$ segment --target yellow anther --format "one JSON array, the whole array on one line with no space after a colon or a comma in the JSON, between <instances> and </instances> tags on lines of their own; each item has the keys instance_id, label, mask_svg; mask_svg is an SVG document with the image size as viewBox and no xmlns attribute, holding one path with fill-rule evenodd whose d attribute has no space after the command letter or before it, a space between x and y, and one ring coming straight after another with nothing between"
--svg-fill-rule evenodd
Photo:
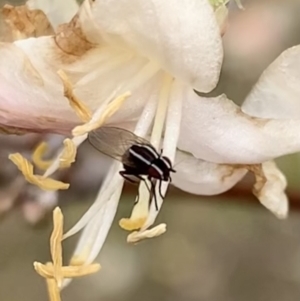
<instances>
[{"instance_id":1,"label":"yellow anther","mask_svg":"<svg viewBox=\"0 0 300 301\"><path fill-rule=\"evenodd\" d=\"M64 140L64 147L62 155L60 157L59 162L59 166L62 168L68 168L74 161L75 163L75 159L77 151L76 147L71 139L68 138Z\"/></svg>"},{"instance_id":2,"label":"yellow anther","mask_svg":"<svg viewBox=\"0 0 300 301\"><path fill-rule=\"evenodd\" d=\"M54 161L50 160L43 160L42 158L47 151L48 150L48 146L46 142L42 142L37 146L32 155L32 160L35 165L40 169L42 170L46 170L52 163Z\"/></svg>"},{"instance_id":3,"label":"yellow anther","mask_svg":"<svg viewBox=\"0 0 300 301\"><path fill-rule=\"evenodd\" d=\"M61 301L60 293L60 289L58 287L54 278L48 278L46 279L48 292L49 298L50 301Z\"/></svg>"},{"instance_id":4,"label":"yellow anther","mask_svg":"<svg viewBox=\"0 0 300 301\"><path fill-rule=\"evenodd\" d=\"M151 229L142 231L136 231L128 235L127 240L128 243L136 243L144 239L151 238L153 238L161 235L166 232L166 224L160 224L155 227Z\"/></svg>"},{"instance_id":5,"label":"yellow anther","mask_svg":"<svg viewBox=\"0 0 300 301\"><path fill-rule=\"evenodd\" d=\"M119 222L119 226L125 230L129 231L136 230L142 228L147 219L149 210L149 196L147 195L148 191L145 184L142 182L139 187L139 193L138 191L139 198L138 202L135 204L131 214L130 218L122 218Z\"/></svg>"},{"instance_id":6,"label":"yellow anther","mask_svg":"<svg viewBox=\"0 0 300 301\"><path fill-rule=\"evenodd\" d=\"M101 267L100 264L90 264L90 265L68 266L63 266L61 267L62 275L66 278L76 278L84 276L95 273L99 271ZM52 278L54 273L54 268L52 263L46 265L38 262L34 262L34 267L37 273L43 277L46 278Z\"/></svg>"},{"instance_id":7,"label":"yellow anther","mask_svg":"<svg viewBox=\"0 0 300 301\"><path fill-rule=\"evenodd\" d=\"M53 230L50 239L50 249L51 255L53 262L49 262L45 264L38 262L34 262L34 268L38 274L45 278L47 282L48 292L50 301L60 301L60 290L63 279L68 278L72 278L84 276L97 272L101 268L99 264L95 264L76 266L63 266L62 253L63 222L63 216L61 210L57 207L53 212Z\"/></svg>"},{"instance_id":8,"label":"yellow anther","mask_svg":"<svg viewBox=\"0 0 300 301\"><path fill-rule=\"evenodd\" d=\"M9 159L15 164L22 173L26 180L30 183L36 185L42 189L47 190L64 190L69 188L69 184L49 178L44 178L40 175L34 175L33 172L33 165L19 153L14 153L16 154L11 154L9 155Z\"/></svg>"},{"instance_id":9,"label":"yellow anther","mask_svg":"<svg viewBox=\"0 0 300 301\"><path fill-rule=\"evenodd\" d=\"M110 102L105 110L101 115L100 119L94 122L89 122L83 125L78 126L74 128L72 132L73 136L77 136L85 134L93 130L98 128L103 125L106 120L110 117L117 111L118 111L121 106L126 99L132 94L129 91L117 97L112 101Z\"/></svg>"},{"instance_id":10,"label":"yellow anther","mask_svg":"<svg viewBox=\"0 0 300 301\"><path fill-rule=\"evenodd\" d=\"M63 216L61 210L57 206L53 212L53 217L54 225L52 233L50 239L50 246L51 254L53 265L53 277L56 279L58 287L61 287L63 277L61 268L63 264L62 257L62 245L61 245L63 234Z\"/></svg>"},{"instance_id":11,"label":"yellow anther","mask_svg":"<svg viewBox=\"0 0 300 301\"><path fill-rule=\"evenodd\" d=\"M79 118L84 122L88 122L91 118L92 115L90 109L80 100L75 96L73 92L73 88L71 83L65 72L63 70L59 70L57 73L61 79L63 83L64 89L64 95L69 101L70 106L73 108Z\"/></svg>"},{"instance_id":12,"label":"yellow anther","mask_svg":"<svg viewBox=\"0 0 300 301\"><path fill-rule=\"evenodd\" d=\"M143 217L134 219L130 218L122 218L119 222L120 227L124 229L125 230L129 231L136 230L142 228L142 227L146 221L147 217Z\"/></svg>"}]
</instances>

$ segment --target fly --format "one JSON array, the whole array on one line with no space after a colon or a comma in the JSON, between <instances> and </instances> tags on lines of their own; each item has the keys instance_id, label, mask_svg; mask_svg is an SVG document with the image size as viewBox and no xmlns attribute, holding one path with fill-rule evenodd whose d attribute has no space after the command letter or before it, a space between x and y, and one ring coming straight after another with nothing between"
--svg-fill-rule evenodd
<instances>
[{"instance_id":1,"label":"fly","mask_svg":"<svg viewBox=\"0 0 300 301\"><path fill-rule=\"evenodd\" d=\"M159 154L156 149L152 146L148 140L142 138L127 130L116 127L104 126L89 133L88 138L89 141L93 147L102 153L123 163L123 169L119 173L123 178L132 183L136 183L140 181L144 181L151 197L153 195L155 202L156 209L158 210L157 201L155 190L155 184L157 180L159 183L159 193L162 198L164 198L161 191L161 185L163 181L171 182L172 180L170 174L172 172L176 172L172 167L172 163L168 157L162 155L162 150ZM151 184L150 188L143 177L146 175Z\"/></svg>"}]
</instances>

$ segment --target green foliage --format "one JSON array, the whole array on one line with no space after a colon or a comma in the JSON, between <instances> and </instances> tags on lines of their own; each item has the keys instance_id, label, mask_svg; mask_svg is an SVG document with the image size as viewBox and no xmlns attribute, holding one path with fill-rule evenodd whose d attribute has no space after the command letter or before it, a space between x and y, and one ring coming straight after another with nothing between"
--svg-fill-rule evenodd
<instances>
[{"instance_id":1,"label":"green foliage","mask_svg":"<svg viewBox=\"0 0 300 301\"><path fill-rule=\"evenodd\" d=\"M223 6L229 3L231 1L229 0L209 0L209 1L214 8L215 9L216 9L221 6ZM240 0L232 0L236 2L237 5L241 10L243 7Z\"/></svg>"}]
</instances>

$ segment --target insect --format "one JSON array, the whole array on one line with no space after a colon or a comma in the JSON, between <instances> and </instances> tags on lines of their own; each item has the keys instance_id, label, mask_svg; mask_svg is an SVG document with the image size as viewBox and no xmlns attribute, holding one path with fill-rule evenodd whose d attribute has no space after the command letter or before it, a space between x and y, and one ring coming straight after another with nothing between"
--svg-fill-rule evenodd
<instances>
[{"instance_id":1,"label":"insect","mask_svg":"<svg viewBox=\"0 0 300 301\"><path fill-rule=\"evenodd\" d=\"M155 202L156 209L158 209L155 188L156 181L159 181L159 193L162 198L164 198L161 191L161 185L163 181L172 181L170 174L172 172L176 172L173 168L170 159L167 157L162 155L162 150L159 154L157 151L147 140L142 138L127 130L117 127L103 126L89 133L88 139L92 146L99 151L104 154L111 157L116 160L122 162L124 170L119 171L120 175L130 182L135 183L140 181L144 181L151 197L153 195ZM146 176L152 185L149 187L143 176Z\"/></svg>"}]
</instances>

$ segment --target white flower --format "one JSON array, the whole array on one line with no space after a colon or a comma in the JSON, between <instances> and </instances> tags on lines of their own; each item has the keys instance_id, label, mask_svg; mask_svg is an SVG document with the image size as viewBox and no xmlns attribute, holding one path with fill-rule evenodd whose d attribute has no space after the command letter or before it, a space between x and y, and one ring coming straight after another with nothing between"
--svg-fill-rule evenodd
<instances>
[{"instance_id":1,"label":"white flower","mask_svg":"<svg viewBox=\"0 0 300 301\"><path fill-rule=\"evenodd\" d=\"M57 28L55 36L21 40L11 44L3 44L0 49L0 125L10 130L15 128L32 131L68 133L73 129L73 142L77 147L87 138L87 132L105 123L126 127L134 131L137 135L145 137L150 133L150 141L157 148L161 147L172 162L185 160L175 168L179 170L174 177L174 184L184 190L206 195L221 193L231 188L250 170L255 173L257 181L254 192L262 203L280 217L285 217L287 213L287 201L284 191L286 185L285 178L271 161L277 157L300 150L300 119L292 117L281 119L276 115L253 117L242 111L248 106L249 111L260 96L260 92L251 100L247 99L242 109L237 106L224 95L212 98L199 97L194 91L209 92L216 86L219 76L223 55L220 31L212 8L207 0L159 1L131 0L130 4L124 0L96 0L92 2L87 0L71 22ZM102 247L115 215L123 184L123 180L118 173L122 164L115 162L112 167L92 206L81 219L64 237L69 236L84 228L71 262L76 265L93 262ZM158 212L152 203L149 211L149 196L145 184L139 186L140 200L134 207L131 217L120 221L121 226L129 230L140 230L129 234L128 241L135 242L144 238L158 236L167 230L165 224L149 229L154 222ZM80 121L64 96L63 86L57 73L62 69L72 82L74 93L89 107L84 113L92 112L91 120L81 126L77 126ZM43 176L47 177L56 171L62 161L60 153ZM167 189L169 184L163 183L163 194ZM263 85L263 77L256 86ZM159 198L159 210L163 200Z\"/></svg>"}]
</instances>

